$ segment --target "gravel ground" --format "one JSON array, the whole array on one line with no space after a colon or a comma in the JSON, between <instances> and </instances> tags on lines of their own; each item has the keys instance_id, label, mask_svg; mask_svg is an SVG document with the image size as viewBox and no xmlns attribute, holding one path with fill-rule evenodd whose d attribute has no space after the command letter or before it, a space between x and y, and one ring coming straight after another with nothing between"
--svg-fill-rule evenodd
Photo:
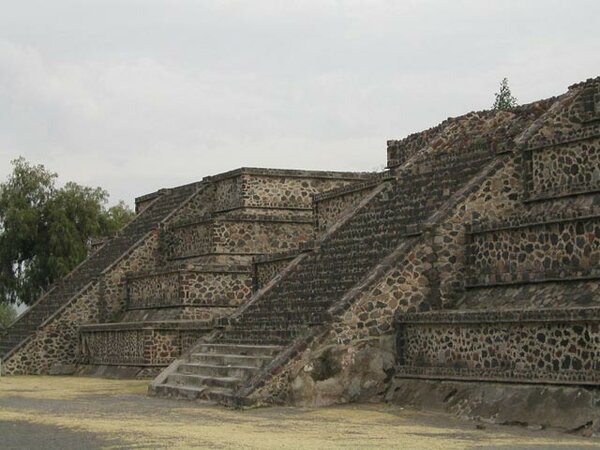
<instances>
[{"instance_id":1,"label":"gravel ground","mask_svg":"<svg viewBox=\"0 0 600 450\"><path fill-rule=\"evenodd\" d=\"M574 450L600 448L600 441L562 434L551 430L534 431L518 427L497 426L463 421L448 416L401 409L381 404L353 405L317 409L307 408L276 407L237 411L204 404L145 397L147 382L68 377L2 377L0 381L0 449L135 449L158 448L272 449L358 449L381 448L434 450L473 449L535 449Z\"/></svg>"}]
</instances>

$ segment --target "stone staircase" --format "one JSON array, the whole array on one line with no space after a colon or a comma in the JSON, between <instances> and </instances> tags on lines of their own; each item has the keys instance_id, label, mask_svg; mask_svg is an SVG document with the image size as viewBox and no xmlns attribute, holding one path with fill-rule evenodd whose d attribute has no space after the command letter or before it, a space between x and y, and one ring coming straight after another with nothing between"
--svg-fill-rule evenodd
<instances>
[{"instance_id":1,"label":"stone staircase","mask_svg":"<svg viewBox=\"0 0 600 450\"><path fill-rule=\"evenodd\" d=\"M123 308L111 322L82 324L79 328L78 373L87 375L153 377L177 358L249 299L256 288L253 258L296 249L314 237L314 224L311 196L326 189L352 185L371 178L370 174L357 174L263 169L241 169L204 179L205 187L160 228L157 264L142 271L124 273Z\"/></svg>"},{"instance_id":2,"label":"stone staircase","mask_svg":"<svg viewBox=\"0 0 600 450\"><path fill-rule=\"evenodd\" d=\"M6 334L0 339L0 356L5 358L13 351L42 324L79 292L95 281L100 274L133 248L147 234L158 227L159 223L169 216L187 198L196 192L200 186L199 182L169 190L159 191L158 197L115 236L86 259L70 273L58 282L23 314L6 330Z\"/></svg>"},{"instance_id":3,"label":"stone staircase","mask_svg":"<svg viewBox=\"0 0 600 450\"><path fill-rule=\"evenodd\" d=\"M394 249L408 236L419 232L419 225L435 212L454 192L481 169L491 158L490 153L482 152L464 159L462 166L451 172L447 172L442 160L439 168L426 173L412 174L391 182L361 210L331 236L320 244L319 250L306 258L296 270L257 303L250 306L242 318L224 333L223 338L235 343L243 339L248 331L268 331L268 339L276 340L276 331L280 331L281 343L286 343L302 329L303 325L320 323L322 314L338 299L365 276L376 264Z\"/></svg>"},{"instance_id":4,"label":"stone staircase","mask_svg":"<svg viewBox=\"0 0 600 450\"><path fill-rule=\"evenodd\" d=\"M269 363L282 348L281 346L271 345L202 344L191 353L188 360L179 366L177 372L170 374L160 388L160 395L190 399L204 399L214 401L233 399L236 390L246 381L259 372L262 367Z\"/></svg>"},{"instance_id":5,"label":"stone staircase","mask_svg":"<svg viewBox=\"0 0 600 450\"><path fill-rule=\"evenodd\" d=\"M406 238L419 234L420 225L436 212L457 191L495 158L495 153L488 145L474 148L460 148L456 151L438 152L435 158L426 155L382 186L377 194L358 210L344 223L318 243L318 248L311 252L277 283L247 306L212 343L202 343L185 359L173 364L164 379L160 377L150 386L150 392L159 395L211 400L229 404L232 396L258 369L259 362L263 364L312 328L327 321L329 308L362 279ZM252 359L252 365L241 365L247 355L261 355L261 360Z\"/></svg>"}]
</instances>

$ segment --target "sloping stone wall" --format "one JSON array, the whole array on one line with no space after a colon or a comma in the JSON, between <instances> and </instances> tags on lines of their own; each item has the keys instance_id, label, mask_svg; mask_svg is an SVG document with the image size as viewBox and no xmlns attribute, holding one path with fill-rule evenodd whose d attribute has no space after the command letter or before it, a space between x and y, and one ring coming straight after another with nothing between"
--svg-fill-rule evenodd
<instances>
[{"instance_id":1,"label":"sloping stone wall","mask_svg":"<svg viewBox=\"0 0 600 450\"><path fill-rule=\"evenodd\" d=\"M204 183L200 191L192 198L188 201L178 210L176 215L169 223L173 225L181 223L185 223L196 220L211 213L214 209L214 205L216 196L216 190L215 186L208 183Z\"/></svg>"},{"instance_id":2,"label":"sloping stone wall","mask_svg":"<svg viewBox=\"0 0 600 450\"><path fill-rule=\"evenodd\" d=\"M244 206L244 180L242 176L236 176L229 178L214 182L215 190L215 202L213 206L213 211L224 211L239 208Z\"/></svg>"},{"instance_id":3,"label":"sloping stone wall","mask_svg":"<svg viewBox=\"0 0 600 450\"><path fill-rule=\"evenodd\" d=\"M126 307L127 303L127 274L135 272L155 270L162 262L158 234L158 230L155 230L127 257L123 259L100 279L99 303L101 304L104 311L103 315L96 320L101 321L112 321L122 313ZM88 322L95 322L95 320L91 320Z\"/></svg>"},{"instance_id":4,"label":"sloping stone wall","mask_svg":"<svg viewBox=\"0 0 600 450\"><path fill-rule=\"evenodd\" d=\"M109 320L123 313L126 301L126 274L133 270L150 270L155 267L158 242L156 233L154 233L128 255L111 268L96 282L74 299L36 331L32 337L3 363L3 370L8 374L40 374L73 370L78 358L78 327L88 323L96 323Z\"/></svg>"},{"instance_id":5,"label":"sloping stone wall","mask_svg":"<svg viewBox=\"0 0 600 450\"><path fill-rule=\"evenodd\" d=\"M73 373L77 361L78 351L78 326L93 320L97 320L100 315L98 300L98 285L96 284L61 311L59 315L37 330L34 335L19 349L3 362L3 373L10 375L32 374L34 375L47 374Z\"/></svg>"},{"instance_id":6,"label":"sloping stone wall","mask_svg":"<svg viewBox=\"0 0 600 450\"><path fill-rule=\"evenodd\" d=\"M394 168L400 166L405 163L418 152L423 150L429 142L430 142L441 134L448 121L446 121L428 130L410 135L401 140L391 140L387 141L387 168Z\"/></svg>"}]
</instances>

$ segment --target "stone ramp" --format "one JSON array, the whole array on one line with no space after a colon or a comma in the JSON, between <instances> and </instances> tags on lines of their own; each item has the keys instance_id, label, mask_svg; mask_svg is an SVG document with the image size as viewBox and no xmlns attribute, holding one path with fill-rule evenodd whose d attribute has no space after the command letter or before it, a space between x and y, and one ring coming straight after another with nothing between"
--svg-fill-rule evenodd
<instances>
[{"instance_id":1,"label":"stone ramp","mask_svg":"<svg viewBox=\"0 0 600 450\"><path fill-rule=\"evenodd\" d=\"M159 191L157 198L140 213L114 237L93 253L70 273L58 282L11 325L0 341L0 355L6 358L41 325L71 299L95 281L99 275L132 249L142 239L150 232L158 227L159 223L166 218L190 196L198 190L200 184L196 183L166 190Z\"/></svg>"}]
</instances>

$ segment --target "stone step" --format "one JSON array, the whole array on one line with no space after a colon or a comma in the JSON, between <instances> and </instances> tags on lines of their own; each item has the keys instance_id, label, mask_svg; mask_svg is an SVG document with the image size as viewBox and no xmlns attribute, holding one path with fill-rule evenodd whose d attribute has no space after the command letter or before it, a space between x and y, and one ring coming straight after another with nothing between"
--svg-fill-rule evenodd
<instances>
[{"instance_id":1,"label":"stone step","mask_svg":"<svg viewBox=\"0 0 600 450\"><path fill-rule=\"evenodd\" d=\"M231 389L219 388L200 387L165 384L152 387L152 393L157 396L165 398L172 398L190 400L203 400L215 403L227 404L231 402L234 397L234 393Z\"/></svg>"},{"instance_id":2,"label":"stone step","mask_svg":"<svg viewBox=\"0 0 600 450\"><path fill-rule=\"evenodd\" d=\"M259 371L260 369L256 367L250 366L216 365L207 364L201 363L183 363L178 366L177 373L179 374L194 375L199 375L207 377L219 377L236 378L242 380L249 378L253 374Z\"/></svg>"},{"instance_id":3,"label":"stone step","mask_svg":"<svg viewBox=\"0 0 600 450\"><path fill-rule=\"evenodd\" d=\"M165 384L161 384L153 387L151 393L157 396L165 398L172 398L190 400L195 400L203 398L203 393L208 390L208 387L199 387Z\"/></svg>"},{"instance_id":4,"label":"stone step","mask_svg":"<svg viewBox=\"0 0 600 450\"><path fill-rule=\"evenodd\" d=\"M293 338L285 338L270 336L262 337L258 337L255 335L248 336L244 335L229 335L222 338L222 342L232 344L246 344L269 345L286 345L293 341Z\"/></svg>"},{"instance_id":5,"label":"stone step","mask_svg":"<svg viewBox=\"0 0 600 450\"><path fill-rule=\"evenodd\" d=\"M304 321L309 321L312 319L320 319L326 312L328 308L322 307L305 307L301 305L294 307L286 305L278 310L271 310L264 308L258 308L248 311L248 318L252 318L255 323L263 321L267 323L271 320L285 320L290 317L302 317ZM327 302L327 307L331 306L331 302Z\"/></svg>"},{"instance_id":6,"label":"stone step","mask_svg":"<svg viewBox=\"0 0 600 450\"><path fill-rule=\"evenodd\" d=\"M249 344L256 345L286 345L294 339L301 333L302 329L288 329L266 330L253 328L251 323L245 323L246 327L242 328L237 328L224 332L219 342L234 344L238 344L245 345ZM293 324L297 326L302 324Z\"/></svg>"},{"instance_id":7,"label":"stone step","mask_svg":"<svg viewBox=\"0 0 600 450\"><path fill-rule=\"evenodd\" d=\"M192 353L190 356L190 362L201 363L213 365L219 365L226 366L230 365L237 366L250 366L258 368L262 367L274 357L267 355L249 355L231 354L209 353Z\"/></svg>"},{"instance_id":8,"label":"stone step","mask_svg":"<svg viewBox=\"0 0 600 450\"><path fill-rule=\"evenodd\" d=\"M235 377L224 377L212 376L198 375L186 373L181 373L177 372L168 376L167 380L167 384L180 386L205 387L214 387L234 390L241 384L242 379Z\"/></svg>"},{"instance_id":9,"label":"stone step","mask_svg":"<svg viewBox=\"0 0 600 450\"><path fill-rule=\"evenodd\" d=\"M204 399L209 401L220 404L231 404L235 393L233 390L225 388L207 387L203 394Z\"/></svg>"},{"instance_id":10,"label":"stone step","mask_svg":"<svg viewBox=\"0 0 600 450\"><path fill-rule=\"evenodd\" d=\"M198 348L198 353L234 354L240 356L273 356L282 350L283 346L269 345L252 345L221 343L203 343Z\"/></svg>"}]
</instances>

